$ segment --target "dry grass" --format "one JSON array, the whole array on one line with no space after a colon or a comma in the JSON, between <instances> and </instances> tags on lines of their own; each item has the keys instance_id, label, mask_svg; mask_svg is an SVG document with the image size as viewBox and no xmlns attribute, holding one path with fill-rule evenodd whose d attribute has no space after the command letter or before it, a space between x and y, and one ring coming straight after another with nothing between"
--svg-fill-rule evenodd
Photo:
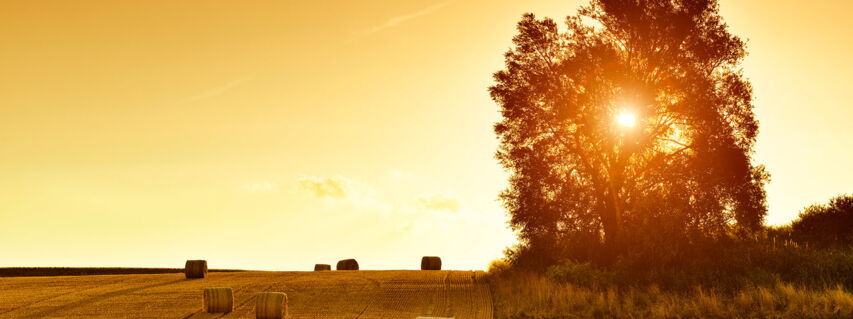
<instances>
[{"instance_id":1,"label":"dry grass","mask_svg":"<svg viewBox=\"0 0 853 319\"><path fill-rule=\"evenodd\" d=\"M255 318L256 297L262 292L285 292L288 297L288 319L317 318L341 319L346 318L384 318L451 317L458 319L492 319L492 305L489 290L481 272L461 271L409 271L277 272L211 272L205 279L185 280L183 274L121 275L50 277L12 277L0 278L0 318ZM226 315L202 313L203 289L209 287L229 287L233 289L234 311Z\"/></svg>"},{"instance_id":2,"label":"dry grass","mask_svg":"<svg viewBox=\"0 0 853 319\"><path fill-rule=\"evenodd\" d=\"M507 318L853 318L853 295L841 288L813 290L795 287L789 284L779 283L770 287L755 287L743 289L733 294L719 293L709 289L695 288L690 292L665 292L654 286L644 288L585 288L568 284L559 284L539 275L513 273L490 277L495 307L495 317L500 319Z\"/></svg>"}]
</instances>

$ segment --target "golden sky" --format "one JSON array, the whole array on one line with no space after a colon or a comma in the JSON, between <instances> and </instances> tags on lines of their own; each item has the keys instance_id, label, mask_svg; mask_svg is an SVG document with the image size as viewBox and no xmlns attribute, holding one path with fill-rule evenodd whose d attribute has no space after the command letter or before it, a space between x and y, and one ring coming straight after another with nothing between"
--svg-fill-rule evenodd
<instances>
[{"instance_id":1,"label":"golden sky","mask_svg":"<svg viewBox=\"0 0 853 319\"><path fill-rule=\"evenodd\" d=\"M186 259L205 258L213 268L281 269L308 270L314 265L354 257L367 269L418 268L421 255L442 255L446 268L481 269L514 240L496 197L507 178L492 156L497 144L491 128L499 115L487 92L492 73L503 67L502 53L509 48L515 25L525 11L559 19L575 12L579 2L562 0L330 1L53 1L12 0L0 2L0 253L0 266L146 266L181 267ZM852 90L848 88L853 70L853 20L847 19L853 3L838 1L722 1L721 9L733 32L749 40L744 72L754 85L761 130L755 157L771 171L769 224L788 223L802 207L853 190Z\"/></svg>"}]
</instances>

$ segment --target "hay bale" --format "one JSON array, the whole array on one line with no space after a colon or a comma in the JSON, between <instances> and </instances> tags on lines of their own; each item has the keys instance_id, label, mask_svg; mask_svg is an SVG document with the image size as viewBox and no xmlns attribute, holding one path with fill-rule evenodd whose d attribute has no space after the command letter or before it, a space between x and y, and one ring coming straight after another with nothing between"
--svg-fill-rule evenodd
<instances>
[{"instance_id":1,"label":"hay bale","mask_svg":"<svg viewBox=\"0 0 853 319\"><path fill-rule=\"evenodd\" d=\"M185 268L184 272L187 279L200 278L205 278L208 272L208 269L206 260L187 260L185 264Z\"/></svg>"},{"instance_id":2,"label":"hay bale","mask_svg":"<svg viewBox=\"0 0 853 319\"><path fill-rule=\"evenodd\" d=\"M431 256L424 256L421 261L421 270L441 270L442 262L440 258L441 257Z\"/></svg>"},{"instance_id":3,"label":"hay bale","mask_svg":"<svg viewBox=\"0 0 853 319\"><path fill-rule=\"evenodd\" d=\"M314 271L329 271L331 270L331 266L328 264L315 264Z\"/></svg>"},{"instance_id":4,"label":"hay bale","mask_svg":"<svg viewBox=\"0 0 853 319\"><path fill-rule=\"evenodd\" d=\"M282 319L287 317L287 294L280 292L262 292L256 296L256 306L255 310L257 319Z\"/></svg>"},{"instance_id":5,"label":"hay bale","mask_svg":"<svg viewBox=\"0 0 853 319\"><path fill-rule=\"evenodd\" d=\"M344 259L346 260L341 260L337 263L336 268L338 270L359 270L359 266L358 262L354 259Z\"/></svg>"},{"instance_id":6,"label":"hay bale","mask_svg":"<svg viewBox=\"0 0 853 319\"><path fill-rule=\"evenodd\" d=\"M231 288L223 287L218 287L216 288L205 288L204 293L203 308L205 313L227 313L233 311L234 300L232 290Z\"/></svg>"}]
</instances>

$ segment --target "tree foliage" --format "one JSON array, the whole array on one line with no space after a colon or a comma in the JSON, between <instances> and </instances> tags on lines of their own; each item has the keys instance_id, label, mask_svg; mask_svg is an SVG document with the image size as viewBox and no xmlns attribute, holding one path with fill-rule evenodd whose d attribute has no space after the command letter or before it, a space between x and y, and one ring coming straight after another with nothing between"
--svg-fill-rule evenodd
<instances>
[{"instance_id":1,"label":"tree foliage","mask_svg":"<svg viewBox=\"0 0 853 319\"><path fill-rule=\"evenodd\" d=\"M519 233L524 245L549 249L568 239L584 238L595 242L602 241L607 251L621 252L626 246L650 235L675 240L693 235L717 236L735 228L746 231L759 228L766 213L764 185L769 178L763 167L751 161L758 125L753 112L752 88L738 66L746 53L744 41L728 32L715 0L595 0L566 19L566 30L561 32L553 20L526 14L518 24L513 47L505 55L505 69L495 73L490 93L501 109L502 119L493 128L501 141L496 157L510 174L509 187L500 195L511 216L510 225ZM623 113L637 117L635 126L620 125L616 119Z\"/></svg>"},{"instance_id":2,"label":"tree foliage","mask_svg":"<svg viewBox=\"0 0 853 319\"><path fill-rule=\"evenodd\" d=\"M799 218L792 222L791 228L792 232L792 237L799 242L812 244L821 247L828 247L837 246L846 247L853 244L853 195L841 195L831 199L828 204L822 205L813 205L806 208L799 214Z\"/></svg>"}]
</instances>

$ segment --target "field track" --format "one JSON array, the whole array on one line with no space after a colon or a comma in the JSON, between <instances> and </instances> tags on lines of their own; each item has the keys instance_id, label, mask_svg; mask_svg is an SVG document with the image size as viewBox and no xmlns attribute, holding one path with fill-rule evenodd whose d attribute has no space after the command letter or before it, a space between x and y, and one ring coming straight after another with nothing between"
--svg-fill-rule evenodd
<instances>
[{"instance_id":1,"label":"field track","mask_svg":"<svg viewBox=\"0 0 853 319\"><path fill-rule=\"evenodd\" d=\"M289 318L382 318L453 317L457 319L492 319L492 304L490 292L481 272L463 271L399 271L262 272L258 271L209 273L208 278L188 280L181 274L111 275L36 277L12 277L0 278L0 318L254 318L254 296L261 291L278 291L287 293L289 301ZM201 314L202 289L207 287L231 287L234 291L235 311L228 314Z\"/></svg>"}]
</instances>

